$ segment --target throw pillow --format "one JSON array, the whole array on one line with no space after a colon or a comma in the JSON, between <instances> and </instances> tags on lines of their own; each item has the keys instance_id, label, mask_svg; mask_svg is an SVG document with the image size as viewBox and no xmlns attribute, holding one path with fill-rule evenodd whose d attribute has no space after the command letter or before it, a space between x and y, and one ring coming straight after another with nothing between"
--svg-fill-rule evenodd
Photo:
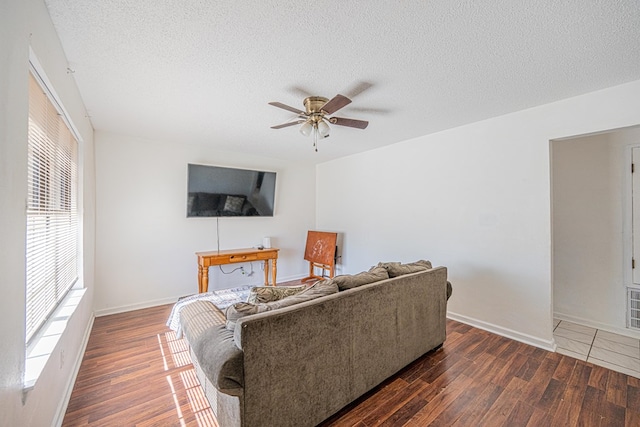
<instances>
[{"instance_id":1,"label":"throw pillow","mask_svg":"<svg viewBox=\"0 0 640 427\"><path fill-rule=\"evenodd\" d=\"M332 279L339 289L341 291L353 288L367 284L383 280L388 279L389 275L386 269L382 267L377 266L372 268L367 272L363 272L353 275L343 275L337 276Z\"/></svg>"},{"instance_id":2,"label":"throw pillow","mask_svg":"<svg viewBox=\"0 0 640 427\"><path fill-rule=\"evenodd\" d=\"M303 285L299 286L273 286L253 287L246 302L255 304L258 303L265 303L280 300L284 298L298 293L306 289L307 285Z\"/></svg>"},{"instance_id":3,"label":"throw pillow","mask_svg":"<svg viewBox=\"0 0 640 427\"><path fill-rule=\"evenodd\" d=\"M385 268L388 273L390 278L397 277L406 274L414 273L420 271L424 271L432 268L432 264L428 261L424 260L420 260L415 262L406 264L402 264L399 262L393 262L379 263L378 266L379 267Z\"/></svg>"},{"instance_id":4,"label":"throw pillow","mask_svg":"<svg viewBox=\"0 0 640 427\"><path fill-rule=\"evenodd\" d=\"M236 213L240 213L245 200L245 198L240 196L227 196L223 210L226 211Z\"/></svg>"},{"instance_id":5,"label":"throw pillow","mask_svg":"<svg viewBox=\"0 0 640 427\"><path fill-rule=\"evenodd\" d=\"M242 302L234 304L228 307L226 311L226 327L231 330L235 329L236 322L243 317L264 312L286 307L338 292L338 286L330 280L324 280L318 282L295 294L276 301L255 304Z\"/></svg>"}]
</instances>

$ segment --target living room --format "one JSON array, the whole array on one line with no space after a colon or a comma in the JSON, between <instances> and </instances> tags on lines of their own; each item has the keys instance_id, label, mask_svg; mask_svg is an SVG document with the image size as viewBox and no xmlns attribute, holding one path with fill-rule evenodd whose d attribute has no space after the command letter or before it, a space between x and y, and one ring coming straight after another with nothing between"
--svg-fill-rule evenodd
<instances>
[{"instance_id":1,"label":"living room","mask_svg":"<svg viewBox=\"0 0 640 427\"><path fill-rule=\"evenodd\" d=\"M622 129L637 140L640 123L640 77L638 43L597 63L618 60L627 65L618 74L606 69L574 93L565 92L562 85L582 75L571 68L556 85L556 97L490 116L450 122L437 131L403 137L395 143L334 158L313 157L311 143L291 129L293 136L280 136L276 147L291 146L289 157L270 155L268 145L252 152L214 147L187 137L142 137L106 129L94 129L91 113L75 82L74 64L68 63L45 1L8 1L2 4L2 62L0 66L2 127L1 166L3 292L0 309L6 320L0 332L4 350L0 356L1 411L11 425L48 425L62 416L94 317L172 302L177 298L197 291L195 251L228 248L257 246L266 235L279 250L278 281L300 278L308 268L303 258L306 230L331 230L341 234L339 274L363 271L380 261L430 259L434 265L447 266L455 292L448 305L448 317L548 350L553 350L554 285L554 232L551 146L560 140ZM25 245L24 204L26 189L26 127L28 111L27 81L30 59L37 61L61 100L82 138L82 286L87 290L34 388L23 394ZM214 164L277 171L276 214L271 218L186 219L186 163ZM347 145L353 133L374 131L375 120L403 119L399 111L390 118L372 113L370 129L334 135L319 146L319 156L329 156L333 145ZM617 302L595 321L624 331L624 306ZM211 284L219 289L251 283L244 275L223 275L212 270ZM592 296L580 306L581 313L602 312L601 299ZM292 78L271 89L273 98L253 101L265 105L283 94L286 86L297 82ZM637 43L637 26L629 25L624 35ZM630 2L631 17L626 22L638 23L638 7ZM343 76L345 86L366 75ZM223 127L214 130L223 138L234 131ZM286 118L273 111L269 119ZM403 126L398 126L398 135L405 135ZM264 134L272 131L265 122Z\"/></svg>"}]
</instances>

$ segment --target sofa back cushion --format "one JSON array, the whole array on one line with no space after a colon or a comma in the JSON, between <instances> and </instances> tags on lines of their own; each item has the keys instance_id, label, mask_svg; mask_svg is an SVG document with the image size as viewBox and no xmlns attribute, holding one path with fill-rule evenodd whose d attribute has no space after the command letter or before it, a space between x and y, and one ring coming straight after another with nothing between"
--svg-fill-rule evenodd
<instances>
[{"instance_id":1,"label":"sofa back cushion","mask_svg":"<svg viewBox=\"0 0 640 427\"><path fill-rule=\"evenodd\" d=\"M307 288L295 294L282 299L265 303L254 303L242 302L234 304L228 307L226 311L226 327L234 331L236 322L243 317L294 305L303 302L311 300L338 292L338 286L330 279L319 281Z\"/></svg>"},{"instance_id":2,"label":"sofa back cushion","mask_svg":"<svg viewBox=\"0 0 640 427\"><path fill-rule=\"evenodd\" d=\"M390 278L392 278L407 274L414 273L421 271L427 270L432 268L431 262L426 260L421 260L411 263L403 264L399 262L386 262L384 263L380 262L377 266L383 268L387 271Z\"/></svg>"},{"instance_id":3,"label":"sofa back cushion","mask_svg":"<svg viewBox=\"0 0 640 427\"><path fill-rule=\"evenodd\" d=\"M386 269L382 267L377 266L372 268L368 271L352 275L342 275L334 277L332 280L338 287L340 291L350 289L367 284L383 280L388 279L389 275Z\"/></svg>"}]
</instances>

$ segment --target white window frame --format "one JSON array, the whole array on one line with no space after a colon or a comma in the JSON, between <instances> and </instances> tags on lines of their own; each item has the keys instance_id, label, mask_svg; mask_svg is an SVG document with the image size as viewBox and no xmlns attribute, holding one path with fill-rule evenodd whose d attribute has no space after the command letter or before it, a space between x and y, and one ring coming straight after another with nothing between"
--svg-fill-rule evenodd
<instances>
[{"instance_id":1,"label":"white window frame","mask_svg":"<svg viewBox=\"0 0 640 427\"><path fill-rule=\"evenodd\" d=\"M77 281L79 274L79 229L80 225L78 207L79 186L78 167L79 140L72 131L58 102L53 97L36 70L32 68L29 79L29 93L28 170L26 253L26 322L25 339L28 344L45 323Z\"/></svg>"},{"instance_id":2,"label":"white window frame","mask_svg":"<svg viewBox=\"0 0 640 427\"><path fill-rule=\"evenodd\" d=\"M83 142L78 131L63 106L44 70L31 48L30 47L29 57L30 73L36 78L42 90L43 89L77 142L77 153L76 164L77 168L76 195L77 225L76 232L77 240L75 257L77 277L71 288L50 313L47 319L28 340L25 333L25 370L23 380L23 389L25 393L32 389L52 354L56 348L69 320L82 300L86 290L83 283L82 230L82 196L83 186L82 182L83 170L82 164ZM60 354L60 368L64 362L64 348ZM25 282L25 310L26 306L26 280Z\"/></svg>"}]
</instances>

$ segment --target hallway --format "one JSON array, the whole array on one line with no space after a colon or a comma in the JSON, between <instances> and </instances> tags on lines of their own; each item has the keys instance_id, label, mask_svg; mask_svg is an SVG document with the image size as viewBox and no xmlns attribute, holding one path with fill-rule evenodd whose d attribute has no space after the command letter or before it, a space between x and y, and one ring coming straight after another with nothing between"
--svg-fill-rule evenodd
<instances>
[{"instance_id":1,"label":"hallway","mask_svg":"<svg viewBox=\"0 0 640 427\"><path fill-rule=\"evenodd\" d=\"M633 338L616 334L566 321L554 320L554 337L558 353L569 356L620 372L640 379L640 340Z\"/></svg>"}]
</instances>

